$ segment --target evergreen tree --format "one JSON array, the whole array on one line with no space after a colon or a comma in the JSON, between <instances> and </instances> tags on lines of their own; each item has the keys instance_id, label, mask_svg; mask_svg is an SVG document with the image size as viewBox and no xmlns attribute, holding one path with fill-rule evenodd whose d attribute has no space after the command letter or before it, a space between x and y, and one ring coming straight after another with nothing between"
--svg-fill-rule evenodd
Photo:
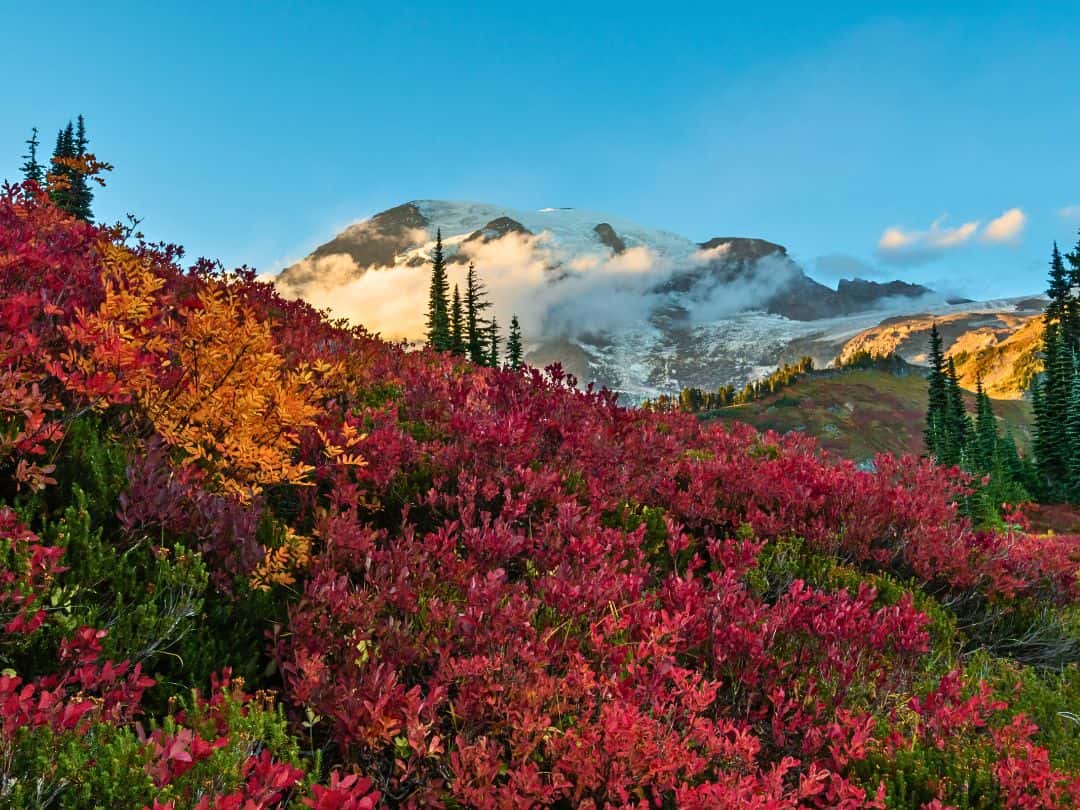
<instances>
[{"instance_id":1,"label":"evergreen tree","mask_svg":"<svg viewBox=\"0 0 1080 810\"><path fill-rule=\"evenodd\" d=\"M1056 241L1053 245L1050 265L1049 282L1047 291L1050 301L1046 309L1045 314L1046 320L1060 323L1065 320L1068 312L1071 286L1068 272L1067 272Z\"/></svg>"},{"instance_id":2,"label":"evergreen tree","mask_svg":"<svg viewBox=\"0 0 1080 810\"><path fill-rule=\"evenodd\" d=\"M451 333L451 351L456 355L461 356L465 354L464 329L462 303L458 286L456 283L453 290L450 321Z\"/></svg>"},{"instance_id":3,"label":"evergreen tree","mask_svg":"<svg viewBox=\"0 0 1080 810\"><path fill-rule=\"evenodd\" d=\"M1080 253L1080 238L1073 251L1066 256L1071 268L1068 277L1069 296L1064 317L1066 342L1072 352L1080 357L1080 296Z\"/></svg>"},{"instance_id":4,"label":"evergreen tree","mask_svg":"<svg viewBox=\"0 0 1080 810\"><path fill-rule=\"evenodd\" d=\"M1080 374L1074 373L1066 421L1066 435L1069 451L1067 470L1068 478L1068 490L1069 500L1075 503L1080 501Z\"/></svg>"},{"instance_id":5,"label":"evergreen tree","mask_svg":"<svg viewBox=\"0 0 1080 810\"><path fill-rule=\"evenodd\" d=\"M1050 300L1045 310L1043 344L1043 372L1033 383L1031 392L1035 411L1035 449L1039 494L1044 498L1080 498L1080 492L1074 487L1072 470L1077 446L1073 443L1070 425L1073 393L1077 376L1077 359L1080 355L1080 302L1077 298L1076 288L1080 279L1080 246L1067 256L1071 269L1067 269L1056 242L1052 250L1047 291Z\"/></svg>"},{"instance_id":6,"label":"evergreen tree","mask_svg":"<svg viewBox=\"0 0 1080 810\"><path fill-rule=\"evenodd\" d=\"M496 317L492 316L489 323L488 334L488 343L489 353L486 364L492 367L499 367L499 354L498 350L500 341Z\"/></svg>"},{"instance_id":7,"label":"evergreen tree","mask_svg":"<svg viewBox=\"0 0 1080 810\"><path fill-rule=\"evenodd\" d=\"M69 121L66 127L58 131L56 144L52 158L52 166L49 172L50 184L49 197L57 207L73 215L76 213L75 198L73 193L74 185L74 171L70 166L63 164L63 160L75 157L75 138L73 124Z\"/></svg>"},{"instance_id":8,"label":"evergreen tree","mask_svg":"<svg viewBox=\"0 0 1080 810\"><path fill-rule=\"evenodd\" d=\"M972 431L971 421L966 411L954 361L950 357L947 364L946 381L947 405L944 422L945 426L945 449L942 460L944 464L968 466L971 456L970 439Z\"/></svg>"},{"instance_id":9,"label":"evergreen tree","mask_svg":"<svg viewBox=\"0 0 1080 810\"><path fill-rule=\"evenodd\" d=\"M74 171L71 178L72 186L71 195L74 215L86 221L93 222L93 216L91 207L93 196L89 181L83 172ZM73 143L74 156L81 158L87 156L89 143L86 133L84 116L80 114L77 118Z\"/></svg>"},{"instance_id":10,"label":"evergreen tree","mask_svg":"<svg viewBox=\"0 0 1080 810\"><path fill-rule=\"evenodd\" d=\"M511 321L509 335L507 340L506 359L509 366L514 369L518 369L522 367L523 363L523 351L519 321L517 315L513 314Z\"/></svg>"},{"instance_id":11,"label":"evergreen tree","mask_svg":"<svg viewBox=\"0 0 1080 810\"><path fill-rule=\"evenodd\" d=\"M432 272L429 295L429 303L427 319L427 344L438 351L448 351L452 347L447 297L448 291L448 282L440 229L439 228L432 258Z\"/></svg>"},{"instance_id":12,"label":"evergreen tree","mask_svg":"<svg viewBox=\"0 0 1080 810\"><path fill-rule=\"evenodd\" d=\"M1020 457L1011 431L1007 430L999 445L999 458L1011 481L1027 489L1031 487L1031 476L1028 467Z\"/></svg>"},{"instance_id":13,"label":"evergreen tree","mask_svg":"<svg viewBox=\"0 0 1080 810\"><path fill-rule=\"evenodd\" d=\"M486 363L491 353L487 349L484 331L485 320L482 316L483 311L492 305L486 300L484 287L477 274L474 265L470 263L467 274L465 301L465 338L468 355L473 362L482 365Z\"/></svg>"},{"instance_id":14,"label":"evergreen tree","mask_svg":"<svg viewBox=\"0 0 1080 810\"><path fill-rule=\"evenodd\" d=\"M977 380L976 399L975 448L974 457L979 473L989 473L993 470L998 453L998 446L999 440L995 418L989 396L985 393L981 376Z\"/></svg>"},{"instance_id":15,"label":"evergreen tree","mask_svg":"<svg viewBox=\"0 0 1080 810\"><path fill-rule=\"evenodd\" d=\"M946 414L948 401L947 384L945 373L945 362L942 339L935 322L931 328L929 356L930 368L928 376L928 406L925 431L925 443L929 454L939 460L945 451L946 423Z\"/></svg>"},{"instance_id":16,"label":"evergreen tree","mask_svg":"<svg viewBox=\"0 0 1080 810\"><path fill-rule=\"evenodd\" d=\"M25 180L30 181L34 181L40 185L44 182L45 174L44 167L37 161L37 149L40 144L38 137L38 128L33 126L31 138L26 140L28 151L23 157L25 161L21 167Z\"/></svg>"},{"instance_id":17,"label":"evergreen tree","mask_svg":"<svg viewBox=\"0 0 1080 810\"><path fill-rule=\"evenodd\" d=\"M1041 380L1036 381L1037 393L1033 390L1037 456L1037 465L1043 496L1051 499L1061 497L1066 483L1068 462L1068 441L1065 429L1065 423L1071 391L1071 359L1066 350L1062 324L1058 321L1048 319L1045 327L1043 356L1044 370Z\"/></svg>"}]
</instances>

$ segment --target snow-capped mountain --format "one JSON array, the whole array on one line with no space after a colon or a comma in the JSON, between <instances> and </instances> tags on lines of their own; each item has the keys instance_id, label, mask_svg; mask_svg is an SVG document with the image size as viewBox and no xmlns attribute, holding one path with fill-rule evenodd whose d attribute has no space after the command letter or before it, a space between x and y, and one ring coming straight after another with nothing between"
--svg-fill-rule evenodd
<instances>
[{"instance_id":1,"label":"snow-capped mountain","mask_svg":"<svg viewBox=\"0 0 1080 810\"><path fill-rule=\"evenodd\" d=\"M280 274L275 282L285 294L302 297L391 337L419 338L427 299L428 264L437 231L441 233L453 283L460 283L466 264L474 262L489 290L497 319L504 326L512 313L520 315L532 363L560 362L582 381L595 381L638 399L690 385L713 388L726 383L743 383L802 353L815 354L820 363L833 359L845 340L881 321L883 310L911 311L926 304L932 292L914 283L844 280L835 290L811 279L779 244L757 238L715 237L701 242L604 214L569 208L523 211L479 203L420 200L394 207L349 227Z\"/></svg>"}]
</instances>

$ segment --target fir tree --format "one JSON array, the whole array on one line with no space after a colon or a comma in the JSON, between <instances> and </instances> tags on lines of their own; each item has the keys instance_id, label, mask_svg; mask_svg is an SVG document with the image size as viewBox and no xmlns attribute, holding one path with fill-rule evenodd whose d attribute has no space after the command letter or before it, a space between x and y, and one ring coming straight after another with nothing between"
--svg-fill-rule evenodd
<instances>
[{"instance_id":1,"label":"fir tree","mask_svg":"<svg viewBox=\"0 0 1080 810\"><path fill-rule=\"evenodd\" d=\"M1069 500L1075 503L1080 501L1080 374L1074 373L1066 421L1066 435L1069 451L1067 470L1068 478L1068 492Z\"/></svg>"},{"instance_id":2,"label":"fir tree","mask_svg":"<svg viewBox=\"0 0 1080 810\"><path fill-rule=\"evenodd\" d=\"M453 291L450 320L451 338L451 351L456 355L460 356L465 354L465 348L463 314L462 303L458 285L455 283Z\"/></svg>"},{"instance_id":3,"label":"fir tree","mask_svg":"<svg viewBox=\"0 0 1080 810\"><path fill-rule=\"evenodd\" d=\"M72 188L71 195L74 215L86 221L92 223L93 217L91 206L93 198L93 193L85 173L76 171L71 176ZM77 119L74 136L73 146L74 156L80 158L87 156L89 143L86 133L84 116L80 114Z\"/></svg>"},{"instance_id":4,"label":"fir tree","mask_svg":"<svg viewBox=\"0 0 1080 810\"><path fill-rule=\"evenodd\" d=\"M507 364L514 369L518 369L522 367L523 363L523 351L519 321L515 313L511 319L509 335L507 341L506 356Z\"/></svg>"},{"instance_id":5,"label":"fir tree","mask_svg":"<svg viewBox=\"0 0 1080 810\"><path fill-rule=\"evenodd\" d=\"M490 355L490 351L486 347L484 328L486 322L482 316L483 311L491 306L485 297L485 290L472 263L470 263L467 274L467 279L465 299L465 338L468 355L473 362L482 365L486 363Z\"/></svg>"},{"instance_id":6,"label":"fir tree","mask_svg":"<svg viewBox=\"0 0 1080 810\"><path fill-rule=\"evenodd\" d=\"M75 157L75 140L73 124L69 121L66 127L58 131L56 144L52 158L52 166L49 173L50 187L49 194L50 198L57 207L73 215L76 213L74 191L74 170L62 161Z\"/></svg>"},{"instance_id":7,"label":"fir tree","mask_svg":"<svg viewBox=\"0 0 1080 810\"><path fill-rule=\"evenodd\" d=\"M1056 242L1052 249L1047 293L1050 299L1044 314L1043 357L1043 372L1034 382L1031 390L1035 413L1035 451L1040 495L1045 498L1080 497L1074 488L1072 471L1075 448L1070 431L1071 402L1077 373L1077 358L1080 354L1080 306L1075 289L1080 279L1080 246L1067 256L1071 270L1067 270Z\"/></svg>"},{"instance_id":8,"label":"fir tree","mask_svg":"<svg viewBox=\"0 0 1080 810\"><path fill-rule=\"evenodd\" d=\"M489 354L487 360L487 365L494 367L499 367L499 354L498 350L500 341L496 317L492 316L489 323L488 332L488 344Z\"/></svg>"},{"instance_id":9,"label":"fir tree","mask_svg":"<svg viewBox=\"0 0 1080 810\"><path fill-rule=\"evenodd\" d=\"M1062 496L1068 473L1068 442L1065 425L1071 391L1071 360L1064 339L1064 329L1059 320L1048 320L1045 327L1043 356L1044 370L1041 380L1036 381L1037 393L1033 392L1035 411L1035 422L1037 457L1037 466L1044 497L1055 498Z\"/></svg>"},{"instance_id":10,"label":"fir tree","mask_svg":"<svg viewBox=\"0 0 1080 810\"><path fill-rule=\"evenodd\" d=\"M935 322L931 328L929 357L930 367L928 378L929 391L925 433L925 444L930 455L940 459L945 450L946 424L946 415L948 399L945 371L945 362L942 339Z\"/></svg>"},{"instance_id":11,"label":"fir tree","mask_svg":"<svg viewBox=\"0 0 1080 810\"><path fill-rule=\"evenodd\" d=\"M1027 489L1031 486L1031 476L1028 467L1020 457L1011 431L1007 430L1004 436L999 442L999 456L1002 467L1006 470L1009 477L1013 482Z\"/></svg>"},{"instance_id":12,"label":"fir tree","mask_svg":"<svg viewBox=\"0 0 1080 810\"><path fill-rule=\"evenodd\" d=\"M1066 340L1071 352L1080 356L1080 298L1077 297L1080 293L1080 238L1073 251L1066 256L1071 268L1068 276L1069 296L1064 316Z\"/></svg>"},{"instance_id":13,"label":"fir tree","mask_svg":"<svg viewBox=\"0 0 1080 810\"><path fill-rule=\"evenodd\" d=\"M966 411L954 361L950 357L947 364L946 381L947 405L944 422L945 426L945 449L942 460L944 464L966 466L971 458L970 437L972 432L971 421Z\"/></svg>"},{"instance_id":14,"label":"fir tree","mask_svg":"<svg viewBox=\"0 0 1080 810\"><path fill-rule=\"evenodd\" d=\"M1050 301L1044 314L1048 322L1052 321L1060 323L1065 320L1069 306L1069 301L1071 288L1069 275L1065 268L1061 253L1056 242L1053 245L1050 265L1049 282L1047 291Z\"/></svg>"},{"instance_id":15,"label":"fir tree","mask_svg":"<svg viewBox=\"0 0 1080 810\"><path fill-rule=\"evenodd\" d=\"M974 456L979 472L989 473L993 470L997 456L999 437L990 399L985 390L980 376L977 380L976 397L975 449Z\"/></svg>"},{"instance_id":16,"label":"fir tree","mask_svg":"<svg viewBox=\"0 0 1080 810\"><path fill-rule=\"evenodd\" d=\"M23 156L25 161L21 167L25 180L35 182L40 185L44 182L45 174L44 167L37 161L37 149L40 144L38 137L38 128L33 126L31 138L25 141L28 148L27 154Z\"/></svg>"},{"instance_id":17,"label":"fir tree","mask_svg":"<svg viewBox=\"0 0 1080 810\"><path fill-rule=\"evenodd\" d=\"M432 269L427 320L427 344L438 351L448 351L452 347L447 296L448 292L448 282L440 228L432 256Z\"/></svg>"}]
</instances>

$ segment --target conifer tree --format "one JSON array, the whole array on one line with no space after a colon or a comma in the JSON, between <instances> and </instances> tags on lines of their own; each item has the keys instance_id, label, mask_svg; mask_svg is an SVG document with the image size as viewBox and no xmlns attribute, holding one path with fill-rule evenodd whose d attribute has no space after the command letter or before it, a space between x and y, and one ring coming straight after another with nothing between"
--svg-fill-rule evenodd
<instances>
[{"instance_id":1,"label":"conifer tree","mask_svg":"<svg viewBox=\"0 0 1080 810\"><path fill-rule=\"evenodd\" d=\"M977 378L976 399L975 448L974 456L979 472L986 473L992 472L997 456L999 437L990 399L983 386L981 375Z\"/></svg>"},{"instance_id":2,"label":"conifer tree","mask_svg":"<svg viewBox=\"0 0 1080 810\"><path fill-rule=\"evenodd\" d=\"M1043 356L1044 370L1041 380L1037 380L1033 387L1037 457L1037 466L1044 497L1055 498L1062 496L1067 477L1068 455L1068 442L1065 425L1071 391L1071 358L1067 355L1062 324L1056 320L1048 320L1045 327Z\"/></svg>"},{"instance_id":3,"label":"conifer tree","mask_svg":"<svg viewBox=\"0 0 1080 810\"><path fill-rule=\"evenodd\" d=\"M92 222L93 216L91 207L93 195L88 179L83 172L74 171L71 178L72 186L71 194L74 214L85 221ZM89 143L86 133L84 116L80 114L77 118L73 143L74 156L80 158L87 157Z\"/></svg>"},{"instance_id":4,"label":"conifer tree","mask_svg":"<svg viewBox=\"0 0 1080 810\"><path fill-rule=\"evenodd\" d=\"M1050 299L1044 314L1043 357L1043 372L1033 383L1031 391L1035 413L1035 450L1039 494L1045 498L1080 498L1080 492L1074 487L1072 470L1075 451L1069 426L1072 396L1077 375L1077 359L1080 355L1080 304L1076 291L1080 277L1080 246L1066 257L1071 269L1067 269L1056 242L1052 249L1047 293Z\"/></svg>"},{"instance_id":5,"label":"conifer tree","mask_svg":"<svg viewBox=\"0 0 1080 810\"><path fill-rule=\"evenodd\" d=\"M1080 296L1080 254L1080 238L1076 246L1066 257L1070 265L1070 269L1067 281L1069 289L1069 297L1065 312L1065 328L1066 342L1072 352L1080 357Z\"/></svg>"},{"instance_id":6,"label":"conifer tree","mask_svg":"<svg viewBox=\"0 0 1080 810\"><path fill-rule=\"evenodd\" d=\"M65 211L74 215L76 211L74 193L74 170L62 161L75 157L75 140L73 124L69 121L66 128L59 129L52 159L52 166L49 172L50 184L49 196L55 205Z\"/></svg>"},{"instance_id":7,"label":"conifer tree","mask_svg":"<svg viewBox=\"0 0 1080 810\"><path fill-rule=\"evenodd\" d=\"M490 356L490 352L487 348L484 330L485 320L482 316L483 311L492 305L485 299L485 289L472 263L470 263L467 274L465 301L465 338L468 355L473 362L480 365L485 364Z\"/></svg>"},{"instance_id":8,"label":"conifer tree","mask_svg":"<svg viewBox=\"0 0 1080 810\"><path fill-rule=\"evenodd\" d=\"M999 455L1002 467L1006 470L1011 481L1027 490L1031 485L1031 476L1028 467L1018 453L1015 440L1010 430L1007 430L999 445Z\"/></svg>"},{"instance_id":9,"label":"conifer tree","mask_svg":"<svg viewBox=\"0 0 1080 810\"><path fill-rule=\"evenodd\" d=\"M946 425L946 415L948 399L945 371L945 362L942 339L935 322L931 328L929 356L930 369L928 377L929 392L925 432L925 443L929 454L939 460L945 451Z\"/></svg>"},{"instance_id":10,"label":"conifer tree","mask_svg":"<svg viewBox=\"0 0 1080 810\"><path fill-rule=\"evenodd\" d=\"M1045 312L1046 321L1063 322L1066 318L1069 307L1070 288L1071 290L1069 275L1064 265L1063 258L1055 241L1052 248L1049 278L1047 293L1050 299Z\"/></svg>"},{"instance_id":11,"label":"conifer tree","mask_svg":"<svg viewBox=\"0 0 1080 810\"><path fill-rule=\"evenodd\" d=\"M438 351L447 351L451 349L451 339L448 302L448 282L440 228L432 256L432 269L427 320L427 344Z\"/></svg>"},{"instance_id":12,"label":"conifer tree","mask_svg":"<svg viewBox=\"0 0 1080 810\"><path fill-rule=\"evenodd\" d=\"M461 297L459 291L458 285L455 283L453 291L450 320L451 336L451 351L456 355L460 356L465 354L465 348L463 314Z\"/></svg>"},{"instance_id":13,"label":"conifer tree","mask_svg":"<svg viewBox=\"0 0 1080 810\"><path fill-rule=\"evenodd\" d=\"M1067 468L1068 480L1068 492L1069 500L1075 503L1080 501L1080 374L1074 373L1066 421L1066 435L1069 451Z\"/></svg>"},{"instance_id":14,"label":"conifer tree","mask_svg":"<svg viewBox=\"0 0 1080 810\"><path fill-rule=\"evenodd\" d=\"M25 181L33 181L41 185L44 181L45 174L44 167L38 162L37 155L37 149L40 144L38 137L38 128L33 126L31 138L25 141L28 148L27 154L23 156L25 161L21 167Z\"/></svg>"},{"instance_id":15,"label":"conifer tree","mask_svg":"<svg viewBox=\"0 0 1080 810\"><path fill-rule=\"evenodd\" d=\"M523 351L519 321L515 313L511 320L509 333L507 343L506 356L507 364L514 369L518 369L522 367L523 363Z\"/></svg>"},{"instance_id":16,"label":"conifer tree","mask_svg":"<svg viewBox=\"0 0 1080 810\"><path fill-rule=\"evenodd\" d=\"M489 322L488 335L488 344L489 354L487 360L487 365L498 368L499 364L499 346L500 340L498 332L497 319L493 315Z\"/></svg>"},{"instance_id":17,"label":"conifer tree","mask_svg":"<svg viewBox=\"0 0 1080 810\"><path fill-rule=\"evenodd\" d=\"M947 405L945 417L945 450L942 461L946 464L968 465L971 456L970 439L972 431L971 421L966 411L953 357L948 359L946 375Z\"/></svg>"}]
</instances>

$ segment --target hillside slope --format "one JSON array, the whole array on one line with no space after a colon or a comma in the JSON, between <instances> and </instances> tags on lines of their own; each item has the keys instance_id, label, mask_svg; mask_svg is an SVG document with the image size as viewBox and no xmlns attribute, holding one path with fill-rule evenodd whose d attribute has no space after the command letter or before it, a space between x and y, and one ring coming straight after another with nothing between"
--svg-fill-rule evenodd
<instances>
[{"instance_id":1,"label":"hillside slope","mask_svg":"<svg viewBox=\"0 0 1080 810\"><path fill-rule=\"evenodd\" d=\"M815 437L829 451L856 461L872 458L876 453L917 454L924 452L923 433L927 403L927 382L921 375L898 376L877 370L814 372L782 390L757 401L712 412L708 416L728 421L746 422L761 430L794 431ZM992 403L1002 427L1012 431L1022 452L1031 442L1031 409L1027 401L997 400ZM973 411L975 398L969 394L968 407Z\"/></svg>"},{"instance_id":2,"label":"hillside slope","mask_svg":"<svg viewBox=\"0 0 1080 810\"><path fill-rule=\"evenodd\" d=\"M970 390L975 388L977 376L981 375L988 392L993 398L1020 399L1029 387L1033 375L1041 368L1038 353L1042 336L1042 311L1046 300L1036 297L1018 300L1012 310L1000 308L992 311L974 304L955 312L939 311L888 318L875 327L863 331L846 342L838 355L842 361L863 350L875 355L897 354L912 363L925 364L931 328L935 323L941 335L946 354L955 361L962 385Z\"/></svg>"},{"instance_id":3,"label":"hillside slope","mask_svg":"<svg viewBox=\"0 0 1080 810\"><path fill-rule=\"evenodd\" d=\"M1080 702L1076 624L1080 537L978 529L958 512L959 481L926 459L880 457L873 471L821 454L813 440L619 405L609 392L576 390L557 369L493 370L432 350L411 351L333 322L243 272L222 276L204 261L185 268L169 246L125 245L124 232L72 220L31 185L0 188L0 805L5 807L372 810L386 808L799 808L1077 807L1080 800L1080 732L1069 714Z\"/></svg>"}]
</instances>

